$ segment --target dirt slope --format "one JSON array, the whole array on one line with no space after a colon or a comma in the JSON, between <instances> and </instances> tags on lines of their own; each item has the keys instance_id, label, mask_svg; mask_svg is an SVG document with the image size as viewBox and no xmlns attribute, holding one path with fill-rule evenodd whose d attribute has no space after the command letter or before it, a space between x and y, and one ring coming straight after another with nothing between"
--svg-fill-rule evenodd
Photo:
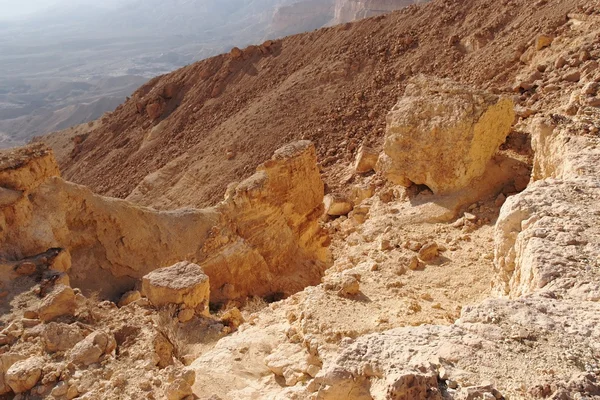
<instances>
[{"instance_id":1,"label":"dirt slope","mask_svg":"<svg viewBox=\"0 0 600 400\"><path fill-rule=\"evenodd\" d=\"M553 31L566 22L566 13L585 1L580 0L531 2L523 0L499 2L494 0L437 0L424 5L412 6L392 14L285 38L268 47L248 49L241 54L221 55L189 66L151 81L136 92L133 97L105 119L70 156L59 160L65 177L102 194L124 198L134 192L130 199L138 203L164 208L210 205L221 199L228 184L246 177L279 146L294 139L310 139L316 143L326 182L332 187L363 141L380 145L385 116L403 90L407 77L420 73L452 77L460 81L476 83L480 87L507 88L519 66L518 53L540 33ZM159 104L163 112L155 121L150 118L144 104ZM168 100L164 88L171 84L172 98Z\"/></svg>"}]
</instances>

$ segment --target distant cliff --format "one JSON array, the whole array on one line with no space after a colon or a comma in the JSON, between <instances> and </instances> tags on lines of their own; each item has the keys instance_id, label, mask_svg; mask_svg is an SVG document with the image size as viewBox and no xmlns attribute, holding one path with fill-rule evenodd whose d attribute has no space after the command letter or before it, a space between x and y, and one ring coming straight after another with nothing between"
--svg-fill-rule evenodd
<instances>
[{"instance_id":1,"label":"distant cliff","mask_svg":"<svg viewBox=\"0 0 600 400\"><path fill-rule=\"evenodd\" d=\"M304 31L308 31L325 26L329 26L352 21L393 11L415 3L423 2L423 0L299 0L291 4L284 4L277 7L274 13L269 33L270 36L282 36Z\"/></svg>"}]
</instances>

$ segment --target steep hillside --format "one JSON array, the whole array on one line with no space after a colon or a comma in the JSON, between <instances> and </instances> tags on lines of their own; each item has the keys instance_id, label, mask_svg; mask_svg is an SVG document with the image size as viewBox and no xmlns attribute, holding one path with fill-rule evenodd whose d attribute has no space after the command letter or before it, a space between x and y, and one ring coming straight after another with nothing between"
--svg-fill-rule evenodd
<instances>
[{"instance_id":1,"label":"steep hillside","mask_svg":"<svg viewBox=\"0 0 600 400\"><path fill-rule=\"evenodd\" d=\"M308 98L302 79L311 76L294 63L296 74L286 78L273 74L273 88L252 81L263 63L276 62L284 53L286 41L240 50L151 83L111 117L48 137L61 160L79 152L82 158L69 167L102 172L101 158L89 146L95 143L116 164L120 154L134 155L108 171L124 181L147 156L150 161L163 149L167 159L178 139L189 148L186 156L144 179L128 199L171 207L176 203L196 203L195 191L206 194L206 182L225 180L227 162L253 161L280 136L266 136L277 126L302 128L326 116L332 132L318 132L321 161L311 140L292 141L264 158L251 177L228 184L223 200L210 207L160 210L97 194L62 178L53 152L41 143L0 153L0 399L315 400L559 400L600 399L600 1L544 0L534 4L478 0L458 17L453 12L462 6L442 0L408 13L448 21L460 18L473 28L482 20L504 26L442 41L436 33L420 36L404 51L418 68L451 66L455 69L395 78L403 84L385 114L381 135L364 136L356 129L362 111L384 107L374 100L376 86L365 85L364 92L349 91L347 103L339 103L340 121L316 109L303 116L300 101L284 115L264 115L279 100L288 107L294 93L317 108L328 92ZM195 145L185 133L184 105L213 111L213 125L239 123L232 148L210 142L224 139L207 130ZM354 132L383 150L362 146L354 151L347 137ZM327 89L354 87L339 76L321 82ZM239 82L256 83L236 99L228 90ZM448 48L458 48L464 62L444 62ZM348 68L359 83L370 83L365 75ZM432 51L421 65L416 58L425 47ZM211 122L210 115L198 113L197 124ZM333 156L338 148L348 150L339 160ZM254 60L257 70L239 70ZM311 57L322 60L329 56L316 51ZM243 127L261 128L261 137ZM375 33L381 18L368 26ZM325 170L330 193L321 179Z\"/></svg>"},{"instance_id":2,"label":"steep hillside","mask_svg":"<svg viewBox=\"0 0 600 400\"><path fill-rule=\"evenodd\" d=\"M58 161L67 179L87 185L98 193L124 198L128 197L138 203L164 208L187 205L204 206L221 199L229 182L242 179L279 146L293 139L309 139L315 142L327 185L336 186L333 176L344 175L343 167L351 161L362 142L380 145L386 114L403 90L407 77L421 73L448 76L498 91L506 91L519 67L519 55L537 34L558 30L566 21L566 13L580 1L531 3L523 0L501 3L491 0L449 1L438 0L421 6L412 6L391 14L286 38L282 40L205 60L152 80L104 120L100 128L92 130L86 140L77 146L70 157Z\"/></svg>"}]
</instances>

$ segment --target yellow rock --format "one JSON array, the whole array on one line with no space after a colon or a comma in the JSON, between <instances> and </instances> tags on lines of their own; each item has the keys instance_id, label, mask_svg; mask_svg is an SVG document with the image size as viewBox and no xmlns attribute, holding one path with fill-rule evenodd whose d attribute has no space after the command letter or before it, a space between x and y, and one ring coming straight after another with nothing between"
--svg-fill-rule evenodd
<instances>
[{"instance_id":1,"label":"yellow rock","mask_svg":"<svg viewBox=\"0 0 600 400\"><path fill-rule=\"evenodd\" d=\"M400 185L406 185L410 183L427 185L435 194L451 193L468 186L472 180L483 175L489 161L507 137L515 117L512 100L500 98L494 95L472 89L448 80L418 76L409 82L405 94L388 115L384 149L387 159L382 164L388 178L393 182Z\"/></svg>"}]
</instances>

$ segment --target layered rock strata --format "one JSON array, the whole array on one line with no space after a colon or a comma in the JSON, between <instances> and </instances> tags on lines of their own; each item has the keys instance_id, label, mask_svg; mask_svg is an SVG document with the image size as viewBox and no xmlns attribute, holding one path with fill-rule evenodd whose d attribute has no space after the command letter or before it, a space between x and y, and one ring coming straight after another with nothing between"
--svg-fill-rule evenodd
<instances>
[{"instance_id":1,"label":"layered rock strata","mask_svg":"<svg viewBox=\"0 0 600 400\"><path fill-rule=\"evenodd\" d=\"M73 262L69 273L72 284L85 290L100 290L103 295L115 297L132 288L137 280L153 270L185 260L199 264L210 278L211 301L221 302L246 296L288 295L319 281L328 260L325 238L316 220L322 213L323 185L318 172L314 147L309 141L292 143L277 151L272 159L260 166L255 175L231 188L226 199L215 207L201 210L187 209L165 212L137 206L125 201L97 196L84 187L61 180L51 153L40 146L25 148L4 156L0 175L4 200L0 214L1 257L9 264L29 256L41 253L50 248L62 248L70 253ZM112 279L96 279L107 273Z\"/></svg>"}]
</instances>

